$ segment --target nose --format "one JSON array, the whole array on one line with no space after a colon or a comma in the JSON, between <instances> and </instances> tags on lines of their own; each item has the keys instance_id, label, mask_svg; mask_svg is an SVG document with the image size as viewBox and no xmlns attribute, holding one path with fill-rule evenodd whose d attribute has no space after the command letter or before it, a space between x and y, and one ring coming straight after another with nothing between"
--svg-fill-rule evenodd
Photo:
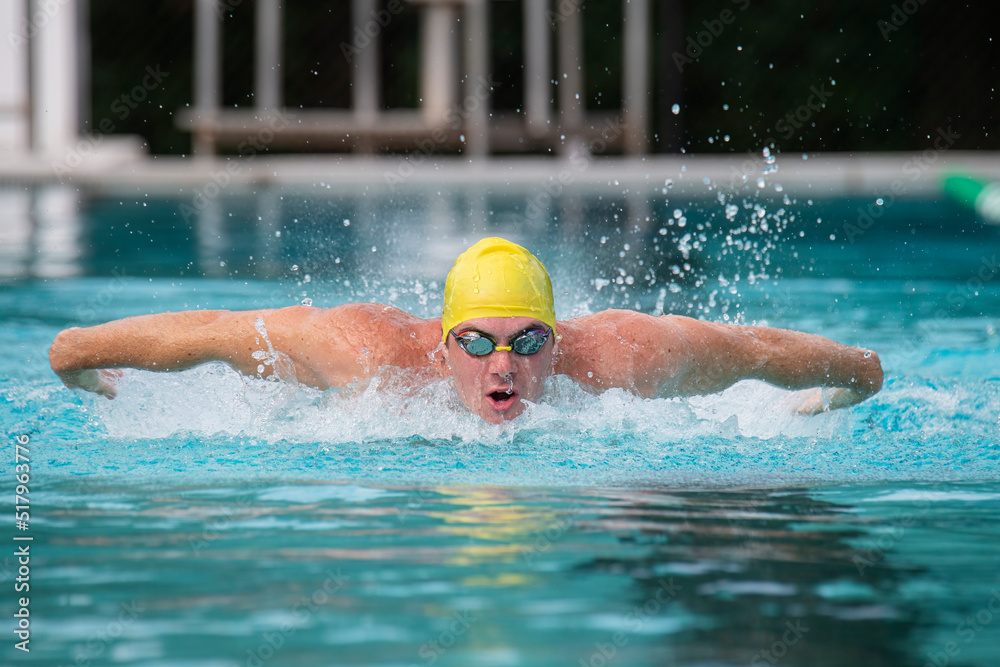
<instances>
[{"instance_id":1,"label":"nose","mask_svg":"<svg viewBox=\"0 0 1000 667\"><path fill-rule=\"evenodd\" d=\"M489 365L490 372L503 376L510 375L514 369L513 352L508 349L500 348L490 354Z\"/></svg>"}]
</instances>

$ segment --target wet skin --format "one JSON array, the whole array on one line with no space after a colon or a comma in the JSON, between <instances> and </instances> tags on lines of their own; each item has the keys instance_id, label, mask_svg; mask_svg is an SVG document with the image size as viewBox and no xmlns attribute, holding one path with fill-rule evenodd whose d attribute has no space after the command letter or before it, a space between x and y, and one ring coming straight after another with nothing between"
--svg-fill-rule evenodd
<instances>
[{"instance_id":1,"label":"wet skin","mask_svg":"<svg viewBox=\"0 0 1000 667\"><path fill-rule=\"evenodd\" d=\"M521 355L511 350L496 350L480 358L465 352L450 335L445 343L444 364L453 377L456 390L463 403L474 413L490 423L498 423L515 418L525 410L525 400L535 402L542 395L545 379L552 371L556 344L554 335L550 335L543 348L533 355ZM526 330L539 328L548 329L547 325L533 318L518 317L514 318L481 318L465 321L454 329L456 335L470 331L474 331L494 339L498 346L509 346L511 338Z\"/></svg>"},{"instance_id":2,"label":"wet skin","mask_svg":"<svg viewBox=\"0 0 1000 667\"><path fill-rule=\"evenodd\" d=\"M674 315L655 316L624 310L603 311L556 323L556 333L536 355L523 356L501 349L479 358L468 354L451 337L442 345L441 318L421 319L391 306L365 303L324 309L301 306L257 311L187 311L136 316L91 327L66 329L57 336L48 353L52 368L67 386L114 397L118 368L133 368L157 372L185 370L206 362L223 362L245 375L267 377L277 371L270 360L261 360L263 329L270 354L285 361L299 384L324 389L365 381L385 367L415 371L415 384L450 375L462 401L472 412L495 424L521 415L527 401L536 401L541 395L546 377L554 372L564 375L597 392L617 387L643 397L668 397L719 392L741 379L756 379L791 390L810 390L796 410L808 414L853 405L881 390L883 374L877 353L843 345L821 336L788 330L707 322ZM455 333L475 330L493 337L502 347L523 330L543 326L537 318L477 318L460 324Z\"/></svg>"}]
</instances>

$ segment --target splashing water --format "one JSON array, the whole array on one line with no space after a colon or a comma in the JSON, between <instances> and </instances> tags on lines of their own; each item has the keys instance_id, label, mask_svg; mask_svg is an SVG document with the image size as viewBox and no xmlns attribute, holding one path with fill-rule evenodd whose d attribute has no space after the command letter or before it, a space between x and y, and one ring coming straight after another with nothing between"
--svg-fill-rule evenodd
<instances>
[{"instance_id":1,"label":"splashing water","mask_svg":"<svg viewBox=\"0 0 1000 667\"><path fill-rule=\"evenodd\" d=\"M996 428L993 416L1000 407L1000 390L978 399L967 424L980 424L981 433L956 446L951 400L942 402L932 387L915 387L891 381L884 392L855 409L808 417L793 414L794 394L756 382L745 382L712 396L647 400L616 389L595 396L562 375L548 379L544 397L513 422L491 426L468 412L458 399L449 378L414 389L405 373L384 371L372 383L323 392L242 377L222 365L210 365L171 375L126 372L119 386L120 397L114 401L86 398L94 436L122 443L177 439L204 450L198 457L207 461L230 449L234 439L258 454L239 459L252 466L265 465L274 473L300 475L314 469L339 477L348 470L385 483L420 479L465 480L471 483L529 484L541 479L554 484L605 483L615 480L754 485L813 481L910 479L943 474L940 467L927 462L964 459L964 468L945 472L958 479L987 475L997 455L979 439ZM188 445L174 451L159 445L156 465L190 456ZM528 470L515 464L529 450L533 463ZM76 463L82 470L100 462L83 455ZM59 410L71 412L79 408L65 402ZM956 400L968 391L956 388Z\"/></svg>"},{"instance_id":2,"label":"splashing water","mask_svg":"<svg viewBox=\"0 0 1000 667\"><path fill-rule=\"evenodd\" d=\"M467 412L446 379L411 391L391 373L367 385L319 393L274 379L294 380L294 367L274 347L262 320L255 323L261 379L245 378L218 364L171 375L125 371L115 401L83 397L83 408L43 366L25 386L8 381L3 394L13 408L6 425L10 431L39 432L65 444L66 434L84 428L79 440L61 450L74 467L94 471L105 465L153 471L136 456L136 443L155 449L178 470L192 468L190 456L205 460L226 456L235 439L261 459L239 458L246 466L263 464L289 474L341 474L341 464L379 479L409 474L452 475L460 463L466 477L521 484L531 477L515 460L527 449L544 453L543 474L561 482L618 478L774 480L943 477L974 478L996 474L997 385L986 369L996 367L995 332L981 314L1000 311L1000 297L992 283L978 288L967 309L944 321L936 315L965 294L915 263L926 254L892 225L895 214L912 226L912 211L899 202L882 217L886 229L874 228L852 246L829 242L831 220L845 220L849 207L821 217L818 204L785 195L773 200L750 186L730 190L711 182L703 184L708 197L689 201L657 199L637 217L624 197L593 196L608 220L591 219L581 239L563 244L549 227L524 240L550 266L560 319L612 307L781 326L824 334L839 341L878 350L889 376L881 394L850 410L808 418L792 415L787 392L755 383L742 383L716 396L644 400L616 390L595 397L561 378L551 378L546 396L516 421L494 428ZM434 263L419 255L406 269L416 277L398 277L386 268L417 244L405 236L396 245L379 243L379 265L332 263L309 288L323 307L353 301L385 301L426 318L438 315L443 264L467 238L450 238ZM162 310L296 304L298 282L308 265L302 259L286 284L244 282L235 298L223 281L149 282L121 295L101 316L106 319L142 312L153 296ZM67 282L54 292L39 284L6 293L15 324L42 306L70 315L91 284ZM6 331L8 349L24 346L33 359L40 359L59 327L47 312ZM961 240L953 247L935 239L933 249L961 259L969 244ZM911 260L899 260L898 238L907 239ZM850 255L887 253L860 266ZM330 257L349 257L343 246L330 247ZM941 271L962 264L952 260L930 268ZM294 242L296 229L289 226L281 242ZM8 379L23 372L8 362ZM85 453L114 451L109 460ZM411 267L431 263L426 275ZM865 270L877 281L854 278Z\"/></svg>"}]
</instances>

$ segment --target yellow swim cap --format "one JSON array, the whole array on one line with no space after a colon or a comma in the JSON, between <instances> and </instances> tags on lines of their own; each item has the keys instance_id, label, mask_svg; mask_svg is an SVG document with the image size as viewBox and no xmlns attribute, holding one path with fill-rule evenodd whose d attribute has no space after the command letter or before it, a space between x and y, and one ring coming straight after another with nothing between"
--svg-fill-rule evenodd
<instances>
[{"instance_id":1,"label":"yellow swim cap","mask_svg":"<svg viewBox=\"0 0 1000 667\"><path fill-rule=\"evenodd\" d=\"M542 321L554 330L556 321L551 281L542 263L525 248L498 237L481 239L458 257L446 280L442 315L443 341L453 328L464 321L484 317L531 317Z\"/></svg>"}]
</instances>

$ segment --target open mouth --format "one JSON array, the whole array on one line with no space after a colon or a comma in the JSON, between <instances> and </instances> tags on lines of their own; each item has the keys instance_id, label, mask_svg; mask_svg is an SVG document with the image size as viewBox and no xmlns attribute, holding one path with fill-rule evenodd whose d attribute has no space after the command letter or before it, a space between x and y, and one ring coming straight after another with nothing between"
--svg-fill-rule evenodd
<instances>
[{"instance_id":1,"label":"open mouth","mask_svg":"<svg viewBox=\"0 0 1000 667\"><path fill-rule=\"evenodd\" d=\"M489 393L487 396L493 408L499 411L505 411L515 404L517 397L517 393L509 390L499 390Z\"/></svg>"}]
</instances>

